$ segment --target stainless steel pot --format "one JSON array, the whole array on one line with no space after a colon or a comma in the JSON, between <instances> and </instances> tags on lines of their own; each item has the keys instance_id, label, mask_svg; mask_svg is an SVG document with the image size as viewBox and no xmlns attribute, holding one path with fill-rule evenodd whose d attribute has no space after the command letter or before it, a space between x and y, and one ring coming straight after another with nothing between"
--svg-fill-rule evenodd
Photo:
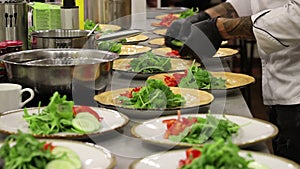
<instances>
[{"instance_id":1,"label":"stainless steel pot","mask_svg":"<svg viewBox=\"0 0 300 169\"><path fill-rule=\"evenodd\" d=\"M85 19L90 19L97 23L101 23L105 24L109 23L118 25L126 29L130 28L131 24L131 0L85 0Z\"/></svg>"},{"instance_id":2,"label":"stainless steel pot","mask_svg":"<svg viewBox=\"0 0 300 169\"><path fill-rule=\"evenodd\" d=\"M36 31L31 33L31 47L32 49L53 48L91 48L89 42L88 43L89 37L87 36L89 32L88 30L76 30L62 29L58 29L56 30L44 30Z\"/></svg>"},{"instance_id":3,"label":"stainless steel pot","mask_svg":"<svg viewBox=\"0 0 300 169\"><path fill-rule=\"evenodd\" d=\"M68 96L69 99L77 100L77 104L86 104L85 101L93 101L93 96L97 93L105 90L108 84L110 84L111 78L113 60L117 59L119 56L116 54L104 51L87 49L38 49L34 50L30 50L3 55L0 58L5 64L9 82L21 84L24 87L31 87L35 92L37 97L35 97L36 101L36 107L38 101L43 100L48 103L49 99L55 91Z\"/></svg>"}]
</instances>

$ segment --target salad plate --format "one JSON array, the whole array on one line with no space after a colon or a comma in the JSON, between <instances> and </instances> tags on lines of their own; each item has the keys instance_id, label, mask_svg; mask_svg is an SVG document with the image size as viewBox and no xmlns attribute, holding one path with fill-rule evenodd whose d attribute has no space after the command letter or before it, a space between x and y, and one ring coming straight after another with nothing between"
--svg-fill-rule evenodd
<instances>
[{"instance_id":1,"label":"salad plate","mask_svg":"<svg viewBox=\"0 0 300 169\"><path fill-rule=\"evenodd\" d=\"M160 19L160 20L168 16L170 14L161 14L163 15L158 15L154 18L156 19ZM180 16L180 14L172 14L176 17L179 18Z\"/></svg>"},{"instance_id":2,"label":"salad plate","mask_svg":"<svg viewBox=\"0 0 300 169\"><path fill-rule=\"evenodd\" d=\"M250 84L255 82L255 78L251 76L245 74L228 72L211 72L212 76L224 79L226 79L225 86L226 84L226 90L238 88L243 87ZM154 79L161 80L166 84L165 80L164 82L165 77L173 77L173 74L171 73L160 73L162 74L158 74L147 77L150 79ZM216 90L224 90L222 89L213 89Z\"/></svg>"},{"instance_id":3,"label":"salad plate","mask_svg":"<svg viewBox=\"0 0 300 169\"><path fill-rule=\"evenodd\" d=\"M153 31L153 33L159 35L163 35L164 37L165 33L166 35L167 29L157 29Z\"/></svg>"},{"instance_id":4,"label":"salad plate","mask_svg":"<svg viewBox=\"0 0 300 169\"><path fill-rule=\"evenodd\" d=\"M145 157L141 159L135 161L130 165L129 169L154 169L152 168L161 169L174 169L178 168L178 165L180 160L185 158L186 156L186 150L171 150L173 151L168 151L159 153ZM281 157L273 155L250 151L240 150L239 155L246 158L249 153L251 154L255 162L261 164L265 166L269 169L299 169L300 167L297 163ZM263 169L257 167L252 169Z\"/></svg>"},{"instance_id":5,"label":"salad plate","mask_svg":"<svg viewBox=\"0 0 300 169\"><path fill-rule=\"evenodd\" d=\"M164 46L165 45L165 41L163 37L161 38L155 38L148 41L149 44L152 45Z\"/></svg>"},{"instance_id":6,"label":"salad plate","mask_svg":"<svg viewBox=\"0 0 300 169\"><path fill-rule=\"evenodd\" d=\"M89 107L92 109L97 112L99 116L103 118L101 122L101 128L98 130L94 132L88 134L84 134L69 132L63 132L52 134L46 135L32 134L36 137L41 138L86 138L90 136L95 136L109 132L124 127L129 121L128 117L122 114L117 111L103 108L93 107ZM16 110L10 111L4 113L0 115L0 132L8 134L15 134L20 130L25 133L30 133L30 130L28 128L28 124L23 117L24 113L24 109L20 109ZM36 107L32 108L27 108L29 114L37 113L40 109ZM43 109L44 107L40 108Z\"/></svg>"},{"instance_id":7,"label":"salad plate","mask_svg":"<svg viewBox=\"0 0 300 169\"><path fill-rule=\"evenodd\" d=\"M213 57L216 58L220 58L232 56L238 53L239 51L235 49L227 48L219 48L219 49ZM169 57L168 53L172 52L172 49L168 47L163 47L161 48L153 49L152 52L158 55L163 56ZM179 55L176 57L181 57L181 58L183 57Z\"/></svg>"},{"instance_id":8,"label":"salad plate","mask_svg":"<svg viewBox=\"0 0 300 169\"><path fill-rule=\"evenodd\" d=\"M239 125L240 127L237 133L232 136L233 143L241 147L245 147L260 142L268 140L276 136L278 132L277 127L270 123L259 119L245 117L232 115L225 115L226 119ZM133 126L131 131L134 136L139 138L147 142L158 145L166 147L170 147L171 146L180 148L181 147L186 147L197 146L197 144L193 144L184 142L175 142L164 138L164 135L167 128L165 123L163 123L163 120L170 119L177 119L176 115L171 116L167 116L154 119L146 121L140 124ZM186 114L181 117L199 117L206 118L206 114ZM216 118L223 119L224 116L221 114L213 114Z\"/></svg>"},{"instance_id":9,"label":"salad plate","mask_svg":"<svg viewBox=\"0 0 300 169\"><path fill-rule=\"evenodd\" d=\"M209 104L214 100L214 96L208 92L194 89L187 89L175 87L171 87L172 92L176 94L180 94L185 98L186 102L182 107L169 108L163 109L154 109L134 108L126 107L121 104L117 99L120 95L132 90L134 88L126 88L108 91L99 94L94 97L94 98L98 103L99 105L104 107L117 109L119 111L132 118L148 119L165 115L177 114L177 111L181 109L182 113L198 112L199 107L204 106Z\"/></svg>"},{"instance_id":10,"label":"salad plate","mask_svg":"<svg viewBox=\"0 0 300 169\"><path fill-rule=\"evenodd\" d=\"M121 50L121 52L119 54L120 56L125 55L132 55L144 53L150 51L151 49L150 47L138 45L122 45Z\"/></svg>"},{"instance_id":11,"label":"salad plate","mask_svg":"<svg viewBox=\"0 0 300 169\"><path fill-rule=\"evenodd\" d=\"M74 151L79 157L82 165L82 169L101 168L111 169L112 167L113 169L116 164L116 160L115 156L108 151L108 150L103 147L91 143L87 143L76 141L57 139L40 139L41 141L45 141L46 143L50 143L54 146L61 146L66 147ZM0 142L0 146L1 148L1 144Z\"/></svg>"},{"instance_id":12,"label":"salad plate","mask_svg":"<svg viewBox=\"0 0 300 169\"><path fill-rule=\"evenodd\" d=\"M101 32L112 31L117 31L123 29L121 27L117 25L105 24L99 24L99 26L101 30Z\"/></svg>"},{"instance_id":13,"label":"salad plate","mask_svg":"<svg viewBox=\"0 0 300 169\"><path fill-rule=\"evenodd\" d=\"M144 79L148 78L148 77L156 74L161 72L150 73L134 72L129 70L130 66L129 63L135 58L128 58L124 59L120 59L114 60L113 66L113 70L118 72L126 76L135 76L135 78ZM165 72L175 72L182 71L189 68L193 63L194 62L191 60L186 60L174 58L170 58L171 65L171 69ZM196 66L200 66L200 64L198 63L194 63Z\"/></svg>"},{"instance_id":14,"label":"salad plate","mask_svg":"<svg viewBox=\"0 0 300 169\"><path fill-rule=\"evenodd\" d=\"M142 42L148 40L149 38L148 36L141 34L134 36L125 38L123 41L121 41L122 44L126 44L130 45L131 43L131 45L138 44L140 42Z\"/></svg>"}]
</instances>

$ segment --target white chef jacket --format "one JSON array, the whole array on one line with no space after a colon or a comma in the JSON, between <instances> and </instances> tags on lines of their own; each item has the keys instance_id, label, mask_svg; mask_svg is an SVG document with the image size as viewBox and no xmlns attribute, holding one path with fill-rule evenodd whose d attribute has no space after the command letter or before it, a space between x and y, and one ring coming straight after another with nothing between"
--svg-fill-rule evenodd
<instances>
[{"instance_id":1,"label":"white chef jacket","mask_svg":"<svg viewBox=\"0 0 300 169\"><path fill-rule=\"evenodd\" d=\"M300 104L300 0L227 0L227 2L231 3L237 12L239 16L251 16L253 24L253 31L256 38L258 48L258 52L261 58L262 64L262 83L264 103L266 105L277 105L275 104L285 105Z\"/></svg>"}]
</instances>

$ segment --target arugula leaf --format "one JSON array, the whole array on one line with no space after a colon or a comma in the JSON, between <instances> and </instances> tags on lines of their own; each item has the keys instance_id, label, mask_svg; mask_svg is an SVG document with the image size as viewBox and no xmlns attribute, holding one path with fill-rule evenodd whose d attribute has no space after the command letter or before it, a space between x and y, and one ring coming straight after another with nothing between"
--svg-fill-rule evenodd
<instances>
[{"instance_id":1,"label":"arugula leaf","mask_svg":"<svg viewBox=\"0 0 300 169\"><path fill-rule=\"evenodd\" d=\"M151 52L146 52L146 53L142 55L137 58L135 58L129 63L130 67L129 71L130 70L134 72L139 72L148 73L161 72L166 71L171 69L171 65L170 58L165 57L161 57L156 55Z\"/></svg>"},{"instance_id":2,"label":"arugula leaf","mask_svg":"<svg viewBox=\"0 0 300 169\"><path fill-rule=\"evenodd\" d=\"M112 41L100 41L98 44L98 49L101 50L112 52L117 53L117 54L121 52L121 49L122 45L123 44Z\"/></svg>"},{"instance_id":3,"label":"arugula leaf","mask_svg":"<svg viewBox=\"0 0 300 169\"><path fill-rule=\"evenodd\" d=\"M180 13L179 19L180 18L182 18L183 19L193 15L198 12L199 12L199 9L198 6L194 12L194 8L192 8L186 11Z\"/></svg>"},{"instance_id":4,"label":"arugula leaf","mask_svg":"<svg viewBox=\"0 0 300 169\"><path fill-rule=\"evenodd\" d=\"M5 162L4 169L38 169L45 168L48 162L57 158L55 155L50 152L50 149L43 149L45 142L41 142L36 139L32 135L23 133L19 130L17 135L11 135L6 138L3 144L0 149L0 158L3 158Z\"/></svg>"},{"instance_id":5,"label":"arugula leaf","mask_svg":"<svg viewBox=\"0 0 300 169\"><path fill-rule=\"evenodd\" d=\"M180 84L179 82L178 86L184 88L205 89L225 89L226 87L226 80L221 78L222 77L215 77L208 71L197 67L193 64L187 71L187 76L181 79Z\"/></svg>"},{"instance_id":6,"label":"arugula leaf","mask_svg":"<svg viewBox=\"0 0 300 169\"><path fill-rule=\"evenodd\" d=\"M238 124L232 122L227 119L219 119L212 115L208 114L205 118L199 117L197 118L197 122L195 123L191 126L185 129L184 132L178 135L170 135L168 139L175 141L185 142L195 144L200 144L204 143L208 141L222 139L226 140L230 138L233 134L237 133L240 127Z\"/></svg>"},{"instance_id":7,"label":"arugula leaf","mask_svg":"<svg viewBox=\"0 0 300 169\"><path fill-rule=\"evenodd\" d=\"M184 104L185 104L185 100L183 96L179 94L174 94L169 87L164 84L161 80L149 79L148 79L145 86L141 88L138 92L132 92L132 98L125 97L123 96L119 96L118 99L122 104L124 106L134 108L140 108L155 109L168 108L172 108L180 106Z\"/></svg>"},{"instance_id":8,"label":"arugula leaf","mask_svg":"<svg viewBox=\"0 0 300 169\"><path fill-rule=\"evenodd\" d=\"M84 30L92 30L96 25L96 23L91 20L87 19L84 21ZM94 30L97 31L101 31L100 27L98 27Z\"/></svg>"},{"instance_id":9,"label":"arugula leaf","mask_svg":"<svg viewBox=\"0 0 300 169\"><path fill-rule=\"evenodd\" d=\"M71 122L74 117L73 112L74 101L67 101L65 95L61 97L59 93L57 92L56 91L50 99L50 103L40 112L40 110L35 114L30 115L25 107L23 117L27 122L29 124L29 128L33 134L51 134L61 132L70 131L74 131L72 124L67 122L67 121Z\"/></svg>"},{"instance_id":10,"label":"arugula leaf","mask_svg":"<svg viewBox=\"0 0 300 169\"><path fill-rule=\"evenodd\" d=\"M206 144L202 147L195 147L192 149L196 149L201 152L201 156L197 158L193 159L191 163L183 166L179 169L195 169L193 168L202 169L250 169L249 165L252 161L253 163L253 159L250 154L249 154L247 158L246 158L239 156L239 147L233 144L231 140L226 141L222 139L219 139L215 142L210 144Z\"/></svg>"}]
</instances>

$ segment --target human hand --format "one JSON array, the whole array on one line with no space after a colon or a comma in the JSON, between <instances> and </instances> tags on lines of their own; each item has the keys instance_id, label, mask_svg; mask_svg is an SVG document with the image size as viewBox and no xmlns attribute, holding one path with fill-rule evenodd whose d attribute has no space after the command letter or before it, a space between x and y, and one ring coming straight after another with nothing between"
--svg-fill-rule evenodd
<instances>
[{"instance_id":1,"label":"human hand","mask_svg":"<svg viewBox=\"0 0 300 169\"><path fill-rule=\"evenodd\" d=\"M223 40L221 35L220 34L216 24L218 18L215 18L207 20L196 23L191 26L191 32L185 41L184 45L183 45L179 51L180 55L183 56L190 56L198 61L199 61L204 57L211 57L214 55L221 45L222 41Z\"/></svg>"},{"instance_id":2,"label":"human hand","mask_svg":"<svg viewBox=\"0 0 300 169\"><path fill-rule=\"evenodd\" d=\"M167 30L165 38L165 45L172 48L173 49L177 50L181 47L176 46L171 42L176 39L176 40L185 41L189 34L190 34L190 30L191 24L197 22L205 20L210 19L210 17L206 12L202 11L199 12L194 15L193 15L184 19L180 19L173 22Z\"/></svg>"}]
</instances>

